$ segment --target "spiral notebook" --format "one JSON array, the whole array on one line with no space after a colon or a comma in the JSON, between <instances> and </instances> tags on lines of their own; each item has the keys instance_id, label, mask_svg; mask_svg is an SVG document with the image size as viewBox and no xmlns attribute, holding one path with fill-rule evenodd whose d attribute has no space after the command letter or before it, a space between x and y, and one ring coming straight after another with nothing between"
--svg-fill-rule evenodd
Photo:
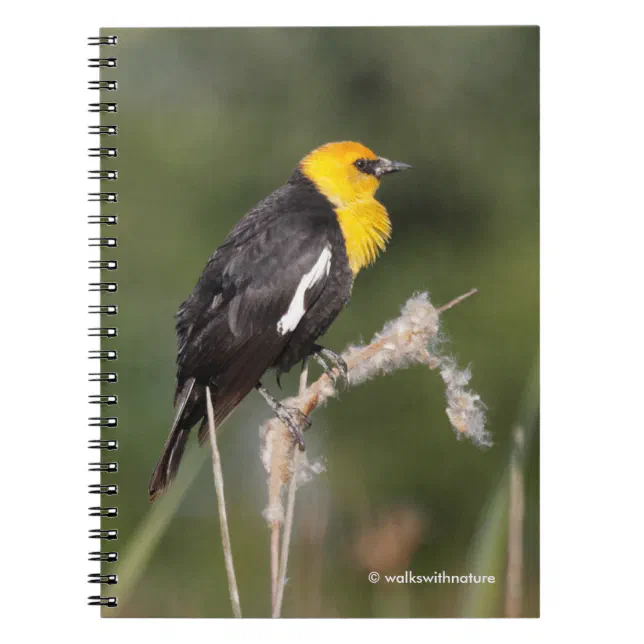
<instances>
[{"instance_id":1,"label":"spiral notebook","mask_svg":"<svg viewBox=\"0 0 644 644\"><path fill-rule=\"evenodd\" d=\"M89 40L91 114L89 245L97 251L90 262L90 470L97 475L91 494L90 602L106 617L533 617L539 615L538 306L539 28L490 27L105 29Z\"/></svg>"}]
</instances>

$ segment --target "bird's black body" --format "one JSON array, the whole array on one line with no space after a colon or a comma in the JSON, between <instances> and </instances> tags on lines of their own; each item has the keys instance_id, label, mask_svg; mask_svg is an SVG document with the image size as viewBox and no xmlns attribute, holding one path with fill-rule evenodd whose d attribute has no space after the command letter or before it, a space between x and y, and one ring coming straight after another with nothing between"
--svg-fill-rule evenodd
<instances>
[{"instance_id":1,"label":"bird's black body","mask_svg":"<svg viewBox=\"0 0 644 644\"><path fill-rule=\"evenodd\" d=\"M175 475L191 428L206 417L206 385L211 389L216 425L220 425L258 383L265 371L272 367L283 373L315 351L315 340L323 334L349 300L353 282L342 232L332 203L317 190L313 183L298 169L287 183L255 206L238 223L210 259L188 299L181 306L176 317L178 344L176 404L177 411L173 427L150 483L149 494L153 498L166 487ZM202 422L200 438L207 436ZM301 295L304 308L297 307Z\"/></svg>"}]
</instances>

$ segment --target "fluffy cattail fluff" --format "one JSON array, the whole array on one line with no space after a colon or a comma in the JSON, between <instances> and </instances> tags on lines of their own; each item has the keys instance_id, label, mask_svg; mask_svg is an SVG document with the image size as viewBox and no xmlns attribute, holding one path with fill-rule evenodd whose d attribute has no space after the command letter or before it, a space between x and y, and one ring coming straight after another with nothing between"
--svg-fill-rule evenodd
<instances>
[{"instance_id":1,"label":"fluffy cattail fluff","mask_svg":"<svg viewBox=\"0 0 644 644\"><path fill-rule=\"evenodd\" d=\"M481 446L491 446L491 438L485 427L485 406L478 395L466 387L472 375L469 369L459 370L453 358L442 353L439 312L431 303L427 293L413 295L403 306L399 317L386 323L381 331L375 335L368 345L350 345L342 355L348 367L348 386L353 387L375 377L417 364L425 365L432 369L438 369L444 382L447 401L446 413L449 421L459 437L464 436ZM287 430L277 419L271 419L260 428L262 461L269 475L269 504L263 515L269 523L283 520L282 489L296 473L298 484L308 481L313 474L321 472L324 468L318 464L309 464L304 453L297 459L292 458L294 444ZM297 408L307 415L338 393L331 379L325 374L307 388L302 395L284 400L283 405ZM292 471L297 460L297 472Z\"/></svg>"}]
</instances>

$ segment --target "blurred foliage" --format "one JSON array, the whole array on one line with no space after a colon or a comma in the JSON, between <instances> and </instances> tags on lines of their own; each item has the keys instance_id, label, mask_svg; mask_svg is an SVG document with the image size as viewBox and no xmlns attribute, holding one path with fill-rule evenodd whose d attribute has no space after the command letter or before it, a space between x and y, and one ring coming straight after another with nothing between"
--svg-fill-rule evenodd
<instances>
[{"instance_id":1,"label":"blurred foliage","mask_svg":"<svg viewBox=\"0 0 644 644\"><path fill-rule=\"evenodd\" d=\"M118 57L118 69L103 71L103 78L117 78L120 88L103 100L118 100L118 114L104 116L103 123L118 123L118 138L105 137L103 145L118 145L119 158L103 163L103 169L118 168L119 203L103 210L118 213L119 248L103 255L118 258L118 294L105 299L119 303L118 337L105 343L119 351L119 384L105 388L119 395L119 430L104 430L104 437L119 437L119 472L108 479L119 484L119 518L105 523L119 529L119 551L123 554L150 510L146 486L171 423L175 356L174 313L195 283L207 259L237 220L255 203L285 181L300 158L325 141L357 139L383 156L411 163L415 170L386 179L377 195L391 212L394 234L388 252L358 278L350 303L323 341L338 352L349 342L369 338L415 291L428 290L437 306L476 286L481 292L445 315L444 324L460 364L473 364L473 386L487 404L495 446L487 451L457 440L445 415L442 385L437 374L418 367L380 379L347 393L316 414L307 444L312 456L323 457L328 471L298 492L296 527L284 607L285 616L458 616L467 587L422 584L396 587L370 584L357 547L370 527L412 511L420 531L404 559L415 574L496 574L468 557L480 524L503 479L511 448L511 434L538 350L539 36L537 27L476 28L102 29L119 37L119 46L102 51ZM230 615L211 471L202 467L120 611L127 616L226 617ZM259 459L258 425L268 412L259 396L250 395L227 425L221 441L231 533L244 614L267 617L270 603L268 531L261 512L266 503L265 473ZM538 615L539 577L538 518L538 445L535 431L526 460L525 616ZM486 602L485 615L503 615L503 572L492 603ZM296 391L296 375L284 379L285 392Z\"/></svg>"}]
</instances>

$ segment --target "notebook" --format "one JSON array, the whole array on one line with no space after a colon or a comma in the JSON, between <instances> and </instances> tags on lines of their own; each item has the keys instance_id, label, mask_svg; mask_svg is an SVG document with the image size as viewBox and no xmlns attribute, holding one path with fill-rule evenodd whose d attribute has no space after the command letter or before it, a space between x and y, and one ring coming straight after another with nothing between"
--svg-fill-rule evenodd
<instances>
[{"instance_id":1,"label":"notebook","mask_svg":"<svg viewBox=\"0 0 644 644\"><path fill-rule=\"evenodd\" d=\"M91 134L88 238L96 253L90 264L90 470L97 474L90 488L90 602L106 617L321 617L325 618L528 617L539 616L539 471L538 464L539 32L537 27L281 28L107 28L89 40Z\"/></svg>"}]
</instances>

